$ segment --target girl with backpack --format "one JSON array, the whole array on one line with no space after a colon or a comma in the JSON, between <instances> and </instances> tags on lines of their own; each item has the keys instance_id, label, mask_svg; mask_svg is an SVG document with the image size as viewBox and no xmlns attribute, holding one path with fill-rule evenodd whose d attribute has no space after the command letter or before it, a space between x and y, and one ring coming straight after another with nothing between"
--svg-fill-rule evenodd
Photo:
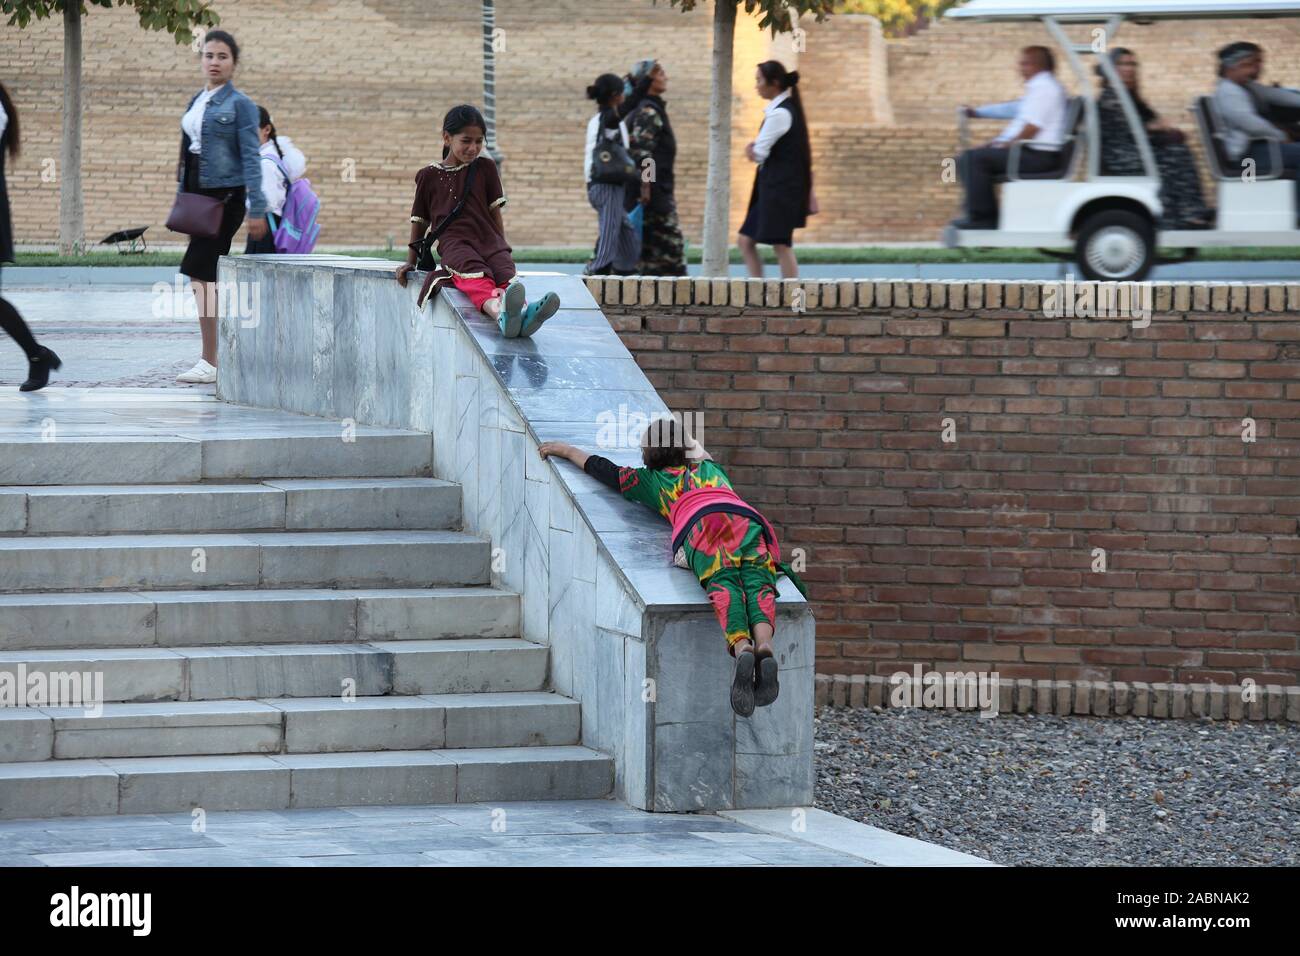
<instances>
[{"instance_id":1,"label":"girl with backpack","mask_svg":"<svg viewBox=\"0 0 1300 956\"><path fill-rule=\"evenodd\" d=\"M277 252L274 233L276 224L283 213L290 186L304 175L307 163L304 154L292 142L288 136L278 137L270 115L266 108L258 106L262 184L262 190L266 200L268 231L261 239L255 239L249 234L244 254L273 254Z\"/></svg>"},{"instance_id":2,"label":"girl with backpack","mask_svg":"<svg viewBox=\"0 0 1300 956\"><path fill-rule=\"evenodd\" d=\"M543 459L553 456L566 459L625 498L650 507L671 523L673 564L692 570L708 595L735 663L730 699L734 712L745 717L776 700L779 692L777 662L773 647L778 574L785 574L806 597L805 586L789 564L782 564L776 533L765 517L735 493L728 475L687 431L678 416L653 419L640 439L643 468L622 467L563 442L544 442L538 449Z\"/></svg>"},{"instance_id":3,"label":"girl with backpack","mask_svg":"<svg viewBox=\"0 0 1300 956\"><path fill-rule=\"evenodd\" d=\"M597 103L597 109L587 125L584 173L589 203L598 214L598 238L593 257L584 271L590 275L631 275L635 273L641 251L641 235L624 211L624 196L629 180L616 181L601 177L601 170L595 167L594 157L601 151L609 153L612 144L620 142L625 152L630 146L629 132L623 119L636 108L648 89L650 78L647 74L629 96L625 96L625 80L611 73L599 75L587 89L587 97Z\"/></svg>"},{"instance_id":4,"label":"girl with backpack","mask_svg":"<svg viewBox=\"0 0 1300 956\"><path fill-rule=\"evenodd\" d=\"M474 306L497 324L505 338L530 337L558 310L560 299L553 291L527 305L523 284L518 280L500 211L506 201L496 164L490 156L481 155L486 135L486 124L480 112L471 105L459 105L447 112L442 128L443 142L442 161L425 167L415 175L416 191L411 212L411 229L407 260L395 270L398 283L405 288L408 273L418 268L428 270L416 304L421 308L435 289L448 282L466 295Z\"/></svg>"}]
</instances>

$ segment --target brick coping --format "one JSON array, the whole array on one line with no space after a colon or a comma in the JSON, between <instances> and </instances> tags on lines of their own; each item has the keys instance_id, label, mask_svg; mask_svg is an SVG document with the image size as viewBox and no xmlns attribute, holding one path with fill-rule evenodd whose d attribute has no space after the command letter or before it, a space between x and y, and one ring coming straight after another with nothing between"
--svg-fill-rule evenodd
<instances>
[{"instance_id":1,"label":"brick coping","mask_svg":"<svg viewBox=\"0 0 1300 956\"><path fill-rule=\"evenodd\" d=\"M1247 702L1242 685L1162 683L1099 681L1030 680L1020 679L999 680L997 713L1151 717L1160 718L1300 722L1300 686L1256 685L1252 687L1254 699ZM889 707L895 686L913 684L911 675L897 685L884 675L816 674L814 705L842 708ZM977 704L956 708L977 711Z\"/></svg>"},{"instance_id":2,"label":"brick coping","mask_svg":"<svg viewBox=\"0 0 1300 956\"><path fill-rule=\"evenodd\" d=\"M912 308L964 310L979 309L1040 310L1045 288L1060 289L1072 281L1075 291L1091 285L1093 293L1113 289L1126 296L1134 286L1149 287L1154 312L1209 312L1227 314L1300 312L1300 282L1256 282L1200 281L1121 283L1074 280L997 281L971 280L786 279L584 276L583 281L600 306L726 306L735 308L858 309Z\"/></svg>"}]
</instances>

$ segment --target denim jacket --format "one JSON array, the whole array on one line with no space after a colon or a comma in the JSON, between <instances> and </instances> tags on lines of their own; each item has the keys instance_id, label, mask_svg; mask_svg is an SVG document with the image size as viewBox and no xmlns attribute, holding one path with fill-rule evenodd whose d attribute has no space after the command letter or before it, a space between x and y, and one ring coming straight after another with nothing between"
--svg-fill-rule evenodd
<instances>
[{"instance_id":1,"label":"denim jacket","mask_svg":"<svg viewBox=\"0 0 1300 956\"><path fill-rule=\"evenodd\" d=\"M252 101L228 82L214 94L208 103L202 118L201 151L199 155L199 186L204 189L245 185L248 201L249 218L262 218L266 212L266 203L261 187L261 159L259 154L258 109ZM184 188L184 163L191 141L188 135L182 130L179 165L177 171L178 191ZM187 105L186 113L198 97L197 92Z\"/></svg>"}]
</instances>

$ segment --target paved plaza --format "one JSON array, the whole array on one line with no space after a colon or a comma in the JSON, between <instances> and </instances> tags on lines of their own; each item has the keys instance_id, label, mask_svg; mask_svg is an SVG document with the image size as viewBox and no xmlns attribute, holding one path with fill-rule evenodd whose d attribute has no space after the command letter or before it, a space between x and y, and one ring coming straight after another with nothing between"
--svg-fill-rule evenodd
<instances>
[{"instance_id":1,"label":"paved plaza","mask_svg":"<svg viewBox=\"0 0 1300 956\"><path fill-rule=\"evenodd\" d=\"M666 814L641 812L614 800L570 800L412 807L406 806L210 813L201 819L188 813L0 822L0 866L766 866L987 865L985 861L810 809L735 812L731 814Z\"/></svg>"}]
</instances>

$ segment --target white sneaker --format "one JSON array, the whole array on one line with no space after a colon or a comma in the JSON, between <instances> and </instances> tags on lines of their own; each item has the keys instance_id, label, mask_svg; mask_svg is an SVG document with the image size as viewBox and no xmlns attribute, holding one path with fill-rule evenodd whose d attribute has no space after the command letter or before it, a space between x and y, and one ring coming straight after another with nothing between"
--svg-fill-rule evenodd
<instances>
[{"instance_id":1,"label":"white sneaker","mask_svg":"<svg viewBox=\"0 0 1300 956\"><path fill-rule=\"evenodd\" d=\"M211 384L216 382L217 374L216 368L205 360L202 359L189 371L177 376L176 381L189 384Z\"/></svg>"}]
</instances>

